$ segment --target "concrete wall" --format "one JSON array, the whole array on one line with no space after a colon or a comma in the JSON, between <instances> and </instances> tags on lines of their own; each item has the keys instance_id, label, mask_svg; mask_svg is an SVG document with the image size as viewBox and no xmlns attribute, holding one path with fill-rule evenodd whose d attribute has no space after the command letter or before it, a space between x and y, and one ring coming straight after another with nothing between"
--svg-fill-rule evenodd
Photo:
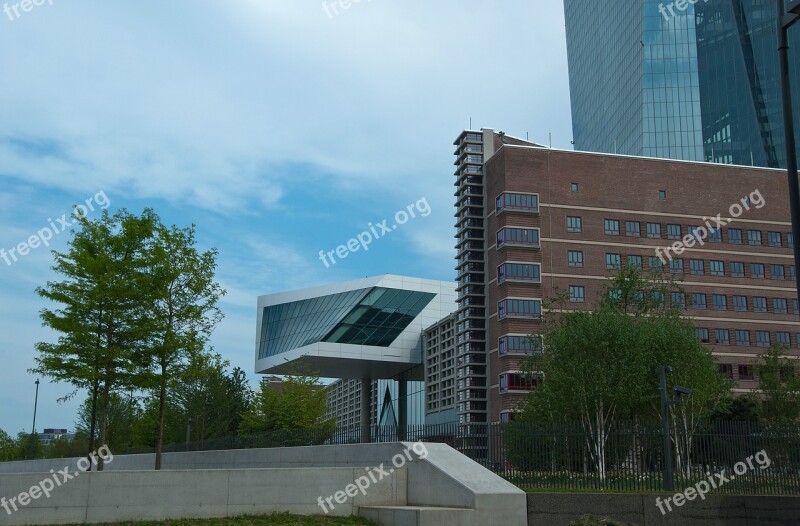
<instances>
[{"instance_id":1,"label":"concrete wall","mask_svg":"<svg viewBox=\"0 0 800 526\"><path fill-rule=\"evenodd\" d=\"M344 489L370 470L380 467L389 475L343 505L336 504L335 513L349 515L372 509L373 516L389 516L384 525L404 522L409 507L418 507L416 524L475 526L490 524L522 526L527 522L525 493L445 444L413 444L408 442L178 453L168 453L163 456L163 471L153 472L154 454L115 456L102 472L83 473L54 491L49 499L42 498L9 517L0 507L0 524L43 524L193 517L213 517L279 511L307 514L323 513L317 501ZM75 472L77 459L0 463L0 495L9 498L29 489L54 471L68 467Z\"/></svg>"},{"instance_id":2,"label":"concrete wall","mask_svg":"<svg viewBox=\"0 0 800 526\"><path fill-rule=\"evenodd\" d=\"M188 470L137 472L116 471L83 473L54 490L49 499L43 496L27 505L14 512L14 506L7 504L12 515L0 507L0 525L96 523L149 519L154 520L203 517L227 517L245 514L267 514L278 511L300 514L323 514L323 509L318 504L318 497L326 498L344 489L363 474L363 469L347 468L296 468L288 469ZM333 501L332 515L353 515L361 505L398 505L406 502L406 471L399 469L370 488L365 495L359 493L342 504ZM44 477L40 474L0 474L0 494L8 499L40 483Z\"/></svg>"},{"instance_id":3,"label":"concrete wall","mask_svg":"<svg viewBox=\"0 0 800 526\"><path fill-rule=\"evenodd\" d=\"M765 524L772 526L797 526L800 522L800 497L756 496L733 496L707 495L705 501L697 499L684 503L682 507L672 506L672 511L663 516L656 504L656 497L660 496L662 500L673 495L607 494L574 494L534 493L527 496L529 526L566 526L582 515L589 513L640 526L751 526Z\"/></svg>"}]
</instances>

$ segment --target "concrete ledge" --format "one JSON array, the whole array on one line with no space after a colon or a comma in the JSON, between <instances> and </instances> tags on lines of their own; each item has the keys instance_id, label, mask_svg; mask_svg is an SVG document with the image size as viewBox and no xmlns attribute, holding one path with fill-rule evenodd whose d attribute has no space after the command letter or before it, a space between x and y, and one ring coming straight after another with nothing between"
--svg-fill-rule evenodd
<instances>
[{"instance_id":1,"label":"concrete ledge","mask_svg":"<svg viewBox=\"0 0 800 526\"><path fill-rule=\"evenodd\" d=\"M40 499L8 518L11 525L93 522L191 517L219 517L280 511L302 514L321 514L317 499L335 495L376 467L389 474L343 504L336 503L332 514L343 515L358 514L362 507L371 516L377 513L384 524L413 524L481 526L488 524L523 526L527 522L526 493L445 444L424 444L425 456L419 451L420 443L386 443L178 453L164 453L161 472L153 471L154 455L115 456L104 472L85 473L57 490L61 505L55 504L56 494L45 500ZM0 464L0 495L9 498L27 490L54 471L68 466L74 472L77 458Z\"/></svg>"},{"instance_id":2,"label":"concrete ledge","mask_svg":"<svg viewBox=\"0 0 800 526\"><path fill-rule=\"evenodd\" d=\"M582 515L588 513L609 517L615 520L640 526L750 526L761 524L776 526L797 526L800 522L800 497L782 496L741 496L707 495L705 500L688 501L681 507L672 506L672 511L663 515L656 505L656 497L664 499L675 494L598 494L532 493L527 495L528 525L565 526Z\"/></svg>"}]
</instances>

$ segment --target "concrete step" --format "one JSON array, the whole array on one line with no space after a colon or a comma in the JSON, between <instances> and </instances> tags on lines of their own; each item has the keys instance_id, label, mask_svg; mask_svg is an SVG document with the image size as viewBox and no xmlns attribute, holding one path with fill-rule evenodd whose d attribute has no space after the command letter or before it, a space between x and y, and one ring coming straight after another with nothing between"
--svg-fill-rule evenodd
<instances>
[{"instance_id":1,"label":"concrete step","mask_svg":"<svg viewBox=\"0 0 800 526\"><path fill-rule=\"evenodd\" d=\"M364 506L359 508L359 515L374 521L383 526L460 526L471 523L474 510L465 508L457 508L422 506Z\"/></svg>"}]
</instances>

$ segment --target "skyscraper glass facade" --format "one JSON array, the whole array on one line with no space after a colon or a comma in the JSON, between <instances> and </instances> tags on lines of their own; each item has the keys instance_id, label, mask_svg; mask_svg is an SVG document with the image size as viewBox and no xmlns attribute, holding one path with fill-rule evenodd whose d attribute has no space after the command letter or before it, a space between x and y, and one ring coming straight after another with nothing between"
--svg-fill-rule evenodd
<instances>
[{"instance_id":1,"label":"skyscraper glass facade","mask_svg":"<svg viewBox=\"0 0 800 526\"><path fill-rule=\"evenodd\" d=\"M658 0L612 3L565 0L565 8L575 148L579 150L771 167L786 166L777 46L775 1L770 0L712 0L689 3L682 12L673 2ZM795 100L795 120L800 120L800 26L790 31L793 91Z\"/></svg>"}]
</instances>

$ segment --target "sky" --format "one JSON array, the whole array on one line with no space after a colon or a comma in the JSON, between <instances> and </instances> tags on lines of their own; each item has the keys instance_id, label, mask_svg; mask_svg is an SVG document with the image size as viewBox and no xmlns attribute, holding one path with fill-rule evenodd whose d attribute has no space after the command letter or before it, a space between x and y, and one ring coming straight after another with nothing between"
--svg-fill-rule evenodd
<instances>
[{"instance_id":1,"label":"sky","mask_svg":"<svg viewBox=\"0 0 800 526\"><path fill-rule=\"evenodd\" d=\"M363 0L343 9L337 0L174 0L146 3L123 0L46 0L26 12L13 0L0 15L0 245L11 264L0 258L0 428L13 435L32 428L36 376L30 374L37 342L57 341L57 334L42 326L39 311L56 306L36 296L35 289L54 279L51 250L64 251L71 236L67 223L74 206L83 203L90 219L124 208L136 214L151 206L167 225L196 226L199 249L219 249L217 280L228 292L219 305L225 316L211 340L215 351L246 372L254 385L256 302L258 295L389 273L445 280L454 280L453 140L465 128L491 128L558 148L571 149L571 123L562 1ZM61 403L72 387L41 378L36 427L74 428L76 410L85 392ZM411 206L417 216L345 258L323 261L320 256L386 219L392 226L396 213ZM10 257L11 250L48 227L54 234L47 243Z\"/></svg>"}]
</instances>

